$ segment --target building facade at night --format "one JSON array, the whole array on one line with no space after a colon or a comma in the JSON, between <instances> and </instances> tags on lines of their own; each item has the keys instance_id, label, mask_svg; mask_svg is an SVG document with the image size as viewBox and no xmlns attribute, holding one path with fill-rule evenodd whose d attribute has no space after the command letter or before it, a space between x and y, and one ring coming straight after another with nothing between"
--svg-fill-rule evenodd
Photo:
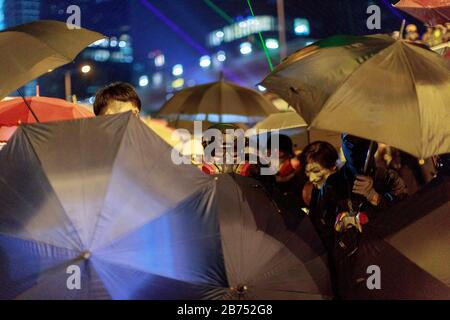
<instances>
[{"instance_id":1,"label":"building facade at night","mask_svg":"<svg viewBox=\"0 0 450 320\"><path fill-rule=\"evenodd\" d=\"M41 5L41 0L0 0L0 29L5 29L13 27L22 24L34 21L40 19ZM26 96L31 96L36 94L36 81L31 81L21 89ZM13 92L12 95L17 95L17 93Z\"/></svg>"}]
</instances>

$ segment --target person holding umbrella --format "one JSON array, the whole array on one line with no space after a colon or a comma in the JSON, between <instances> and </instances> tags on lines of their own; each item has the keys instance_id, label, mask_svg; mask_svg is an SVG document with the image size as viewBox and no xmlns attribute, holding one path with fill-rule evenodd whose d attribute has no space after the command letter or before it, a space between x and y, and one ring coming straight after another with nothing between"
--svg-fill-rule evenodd
<instances>
[{"instance_id":1,"label":"person holding umbrella","mask_svg":"<svg viewBox=\"0 0 450 320\"><path fill-rule=\"evenodd\" d=\"M308 204L309 209L308 214L311 221L318 234L321 239L328 254L328 263L330 270L330 278L333 292L335 297L339 297L337 289L337 275L333 259L334 241L334 233L333 228L335 219L335 215L328 208L331 202L325 197L330 195L330 191L326 192L330 185L326 184L327 179L336 172L337 168L336 164L338 159L338 154L336 150L330 143L323 141L316 141L307 145L303 150L300 156L300 160L302 167L302 175L312 183L313 187L310 200Z\"/></svg>"},{"instance_id":2,"label":"person holding umbrella","mask_svg":"<svg viewBox=\"0 0 450 320\"><path fill-rule=\"evenodd\" d=\"M138 116L141 109L141 101L134 87L128 83L122 82L116 82L106 86L98 91L96 94L95 101L93 107L95 115L111 115L123 112L131 111L134 115Z\"/></svg>"},{"instance_id":3,"label":"person holding umbrella","mask_svg":"<svg viewBox=\"0 0 450 320\"><path fill-rule=\"evenodd\" d=\"M407 197L407 189L403 181L395 171L383 168L376 168L374 158L369 159L367 171L364 170L367 155L370 148L370 141L344 133L342 137L342 147L346 162L343 167L326 180L326 193L323 197L326 201L326 209L328 215L336 217L334 228L335 232L334 247L334 262L336 266L338 277L338 289L340 293L349 292L355 283L354 272L357 268L356 264L359 244L363 230L363 225L376 218L377 213L390 207Z\"/></svg>"}]
</instances>

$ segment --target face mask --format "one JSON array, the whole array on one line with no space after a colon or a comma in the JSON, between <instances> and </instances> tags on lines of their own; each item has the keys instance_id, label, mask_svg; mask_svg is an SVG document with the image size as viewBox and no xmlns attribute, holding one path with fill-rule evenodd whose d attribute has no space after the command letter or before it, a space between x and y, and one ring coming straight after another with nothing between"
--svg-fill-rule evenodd
<instances>
[{"instance_id":1,"label":"face mask","mask_svg":"<svg viewBox=\"0 0 450 320\"><path fill-rule=\"evenodd\" d=\"M318 189L322 188L327 179L335 170L333 169L329 169L322 167L319 163L315 162L311 162L313 163L308 163L305 168L305 172L311 183Z\"/></svg>"}]
</instances>

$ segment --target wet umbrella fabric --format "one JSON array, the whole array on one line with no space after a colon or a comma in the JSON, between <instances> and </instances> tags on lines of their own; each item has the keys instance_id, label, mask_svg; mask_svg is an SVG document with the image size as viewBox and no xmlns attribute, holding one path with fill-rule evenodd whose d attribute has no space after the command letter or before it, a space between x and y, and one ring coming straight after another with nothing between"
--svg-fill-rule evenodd
<instances>
[{"instance_id":1,"label":"wet umbrella fabric","mask_svg":"<svg viewBox=\"0 0 450 320\"><path fill-rule=\"evenodd\" d=\"M190 165L177 166L170 161L171 148L144 124L130 113L120 115L51 123L44 123L21 126L0 155L0 283L0 299L192 299L209 298L217 286L226 286L221 265L222 259L218 226L215 216L209 208L214 194L213 180Z\"/></svg>"}]
</instances>

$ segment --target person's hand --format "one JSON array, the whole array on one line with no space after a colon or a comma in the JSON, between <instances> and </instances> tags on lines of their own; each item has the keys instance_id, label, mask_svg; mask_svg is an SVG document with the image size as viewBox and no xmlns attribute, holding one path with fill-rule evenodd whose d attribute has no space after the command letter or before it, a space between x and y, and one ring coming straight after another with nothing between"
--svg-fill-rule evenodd
<instances>
[{"instance_id":1,"label":"person's hand","mask_svg":"<svg viewBox=\"0 0 450 320\"><path fill-rule=\"evenodd\" d=\"M378 194L373 187L373 181L372 177L359 175L360 176L357 176L353 186L352 192L363 196L370 202L374 205L378 205L379 201L379 196Z\"/></svg>"}]
</instances>

